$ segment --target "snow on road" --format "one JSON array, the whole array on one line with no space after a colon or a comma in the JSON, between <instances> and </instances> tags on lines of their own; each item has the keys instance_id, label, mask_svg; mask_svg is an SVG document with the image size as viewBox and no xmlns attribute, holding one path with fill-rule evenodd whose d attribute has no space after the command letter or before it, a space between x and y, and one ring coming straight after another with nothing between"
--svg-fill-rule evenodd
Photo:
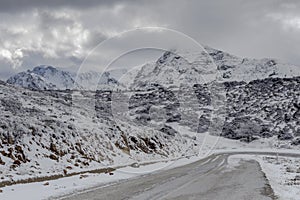
<instances>
[{"instance_id":1,"label":"snow on road","mask_svg":"<svg viewBox=\"0 0 300 200\"><path fill-rule=\"evenodd\" d=\"M55 197L72 193L77 194L85 191L89 188L98 188L108 184L110 184L129 179L154 172L171 169L180 166L186 165L199 160L214 153L222 153L237 154L242 151L245 152L269 152L298 153L300 150L285 150L271 149L269 145L272 141L267 140L265 141L254 142L249 144L209 135L207 135L205 141L201 147L203 151L197 156L192 157L189 159L185 158L175 161L163 162L156 160L157 163L143 166L139 168L126 167L116 170L113 175L105 174L93 174L89 173L81 175L76 175L71 177L67 177L56 180L25 184L20 184L1 188L0 199L8 199L10 200L19 199L25 196L32 200L47 199L51 197ZM272 180L276 180L279 178L277 177L270 178L272 174L280 174L278 172L284 176L284 172L279 167L270 167L268 163L263 164L262 159L258 160L258 158L250 155L242 155L241 158L255 158L261 165L275 191L276 196L280 196L280 194L285 193L285 197L292 200L295 195L299 195L299 185L290 187L283 185L276 186L276 183ZM238 155L236 159L236 165L233 165L234 160L234 156L230 156L230 166L238 166L239 162ZM219 157L213 157L215 158L203 161L202 165L216 161ZM220 167L226 164L225 160L221 160L215 167ZM283 192L286 191L292 190L292 192ZM270 171L270 175L266 172ZM282 169L285 166L281 166ZM290 195L290 197L286 196L286 195Z\"/></svg>"},{"instance_id":2,"label":"snow on road","mask_svg":"<svg viewBox=\"0 0 300 200\"><path fill-rule=\"evenodd\" d=\"M273 192L269 187L268 189L267 181L260 170L259 164L256 162L245 162L235 170L229 171L224 171L228 155L224 154L225 155L214 155L200 161L180 167L144 176L141 178L132 179L125 182L118 183L105 187L95 188L91 190L69 196L62 199L66 200L103 199L127 199L136 200L145 199L149 200L166 199L201 199L208 200L212 199L217 200L258 199L265 200L272 199Z\"/></svg>"},{"instance_id":3,"label":"snow on road","mask_svg":"<svg viewBox=\"0 0 300 200\"><path fill-rule=\"evenodd\" d=\"M160 162L153 164L141 166L139 168L125 167L114 171L112 175L106 174L95 174L89 173L62 178L55 180L40 182L24 184L19 184L5 187L0 189L3 191L0 194L0 200L9 200L22 199L25 195L27 199L36 200L47 199L51 197L64 195L72 193L80 193L80 191L84 191L88 188L98 187L102 185L105 185L136 177L151 172L155 169L165 170L184 165L193 162L200 159L197 157L193 157L191 158L184 158L174 161L164 162Z\"/></svg>"},{"instance_id":4,"label":"snow on road","mask_svg":"<svg viewBox=\"0 0 300 200\"><path fill-rule=\"evenodd\" d=\"M275 194L279 200L298 200L300 196L300 157L289 157L275 156L253 155L231 155L228 160L229 165L228 166L229 169L234 169L239 166L242 160L253 160L258 161L260 165L262 170L265 174Z\"/></svg>"}]
</instances>

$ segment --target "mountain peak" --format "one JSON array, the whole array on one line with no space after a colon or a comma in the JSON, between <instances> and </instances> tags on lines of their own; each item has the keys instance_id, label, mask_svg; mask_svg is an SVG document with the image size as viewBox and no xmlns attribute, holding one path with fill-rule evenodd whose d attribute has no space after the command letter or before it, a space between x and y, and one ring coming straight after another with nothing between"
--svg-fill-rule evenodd
<instances>
[{"instance_id":1,"label":"mountain peak","mask_svg":"<svg viewBox=\"0 0 300 200\"><path fill-rule=\"evenodd\" d=\"M34 89L38 89L40 85L42 90L46 87L48 89L71 89L75 88L86 89L108 89L112 90L116 87L120 89L124 87L123 81L117 81L121 78L127 83L126 87L133 88L154 83L163 85L167 87L176 87L182 85L188 85L198 83L207 83L217 79L223 82L238 81L250 82L250 81L272 77L289 77L300 76L299 68L295 66L283 63L274 59L259 59L241 58L220 50L215 49L204 45L203 51L173 50L165 51L157 60L142 66L128 77L124 76L129 72L120 69L112 71L107 71L103 73L90 71L90 72L81 73L77 75L52 66L44 65L37 66L31 70L17 74L6 82L24 87L32 86L28 81L35 81Z\"/></svg>"},{"instance_id":2,"label":"mountain peak","mask_svg":"<svg viewBox=\"0 0 300 200\"><path fill-rule=\"evenodd\" d=\"M62 70L60 70L52 66L42 65L34 67L32 70L28 70L25 72L21 72L11 77L7 80L7 83L13 84L19 86L31 89L40 90L44 90L63 89L70 89L74 87L74 83L75 83L70 73Z\"/></svg>"},{"instance_id":3,"label":"mountain peak","mask_svg":"<svg viewBox=\"0 0 300 200\"><path fill-rule=\"evenodd\" d=\"M52 66L42 65L34 67L32 70L28 70L24 72L21 72L11 77L7 81L7 83L15 85L26 88L37 90L54 90L77 89L110 89L121 86L117 80L111 76L110 72L106 72L102 73L92 71L79 74L78 75Z\"/></svg>"},{"instance_id":4,"label":"mountain peak","mask_svg":"<svg viewBox=\"0 0 300 200\"><path fill-rule=\"evenodd\" d=\"M217 79L217 80L222 82L239 81L249 82L254 80L267 78L270 77L278 77L282 78L299 76L300 72L298 68L292 65L283 63L274 59L261 59L241 58L220 50L215 49L204 45L204 49L199 51L177 50L172 50L164 52L156 62L149 64L143 66L134 81L133 87L143 86L152 83L157 83L168 87L172 87L180 85L188 85L198 83L207 83Z\"/></svg>"}]
</instances>

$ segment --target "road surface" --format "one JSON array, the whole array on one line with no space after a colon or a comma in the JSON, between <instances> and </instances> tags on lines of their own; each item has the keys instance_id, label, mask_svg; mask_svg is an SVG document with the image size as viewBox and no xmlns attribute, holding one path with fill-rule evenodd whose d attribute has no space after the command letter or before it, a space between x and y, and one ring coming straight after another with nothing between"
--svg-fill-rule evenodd
<instances>
[{"instance_id":1,"label":"road surface","mask_svg":"<svg viewBox=\"0 0 300 200\"><path fill-rule=\"evenodd\" d=\"M138 200L178 200L188 200L192 199L199 200L258 200L270 200L275 199L273 191L260 168L259 164L255 161L245 161L237 168L229 171L227 167L227 160L230 154L220 154L208 157L200 161L180 167L164 171L161 171L120 182L110 185L100 187L63 197L62 200L119 200L123 199Z\"/></svg>"}]
</instances>

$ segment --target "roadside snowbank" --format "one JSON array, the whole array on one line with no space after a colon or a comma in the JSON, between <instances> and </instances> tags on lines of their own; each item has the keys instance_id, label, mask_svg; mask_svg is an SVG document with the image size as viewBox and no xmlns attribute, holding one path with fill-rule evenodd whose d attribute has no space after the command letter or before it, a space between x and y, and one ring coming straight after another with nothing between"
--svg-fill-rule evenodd
<instances>
[{"instance_id":1,"label":"roadside snowbank","mask_svg":"<svg viewBox=\"0 0 300 200\"><path fill-rule=\"evenodd\" d=\"M298 200L300 195L300 158L275 156L251 155L231 155L228 160L228 168L233 169L239 165L242 160L255 160L259 163L269 182L275 194L279 200Z\"/></svg>"},{"instance_id":2,"label":"roadside snowbank","mask_svg":"<svg viewBox=\"0 0 300 200\"><path fill-rule=\"evenodd\" d=\"M96 188L103 187L108 184L126 180L126 179L133 178L153 172L153 169L160 170L165 170L184 165L197 161L200 157L192 157L190 158L183 158L178 160L165 162L160 162L153 164L143 165L138 168L126 167L118 169L110 174L95 174L89 173L67 177L49 181L32 183L24 184L20 184L9 186L2 188L2 193L0 193L0 199L11 199L9 200L20 199L26 197L26 199L35 200L47 199L66 195L71 194L75 195L88 188Z\"/></svg>"}]
</instances>

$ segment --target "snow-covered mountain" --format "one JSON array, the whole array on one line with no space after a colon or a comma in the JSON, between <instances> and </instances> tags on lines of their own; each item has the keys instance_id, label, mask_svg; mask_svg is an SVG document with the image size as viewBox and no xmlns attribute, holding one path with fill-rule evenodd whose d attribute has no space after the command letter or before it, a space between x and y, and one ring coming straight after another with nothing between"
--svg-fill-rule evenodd
<instances>
[{"instance_id":1,"label":"snow-covered mountain","mask_svg":"<svg viewBox=\"0 0 300 200\"><path fill-rule=\"evenodd\" d=\"M87 90L105 89L106 90L113 90L117 88L122 88L122 84L120 83L112 76L110 70L109 72L105 72L103 73L94 71L91 71L87 72L81 73L77 75L74 75L74 79L77 84L81 86L82 89Z\"/></svg>"},{"instance_id":2,"label":"snow-covered mountain","mask_svg":"<svg viewBox=\"0 0 300 200\"><path fill-rule=\"evenodd\" d=\"M200 147L205 142L204 133L212 134L219 116L224 117L224 124L219 125L217 134L227 138L247 142L270 139L270 147L280 147L295 148L300 146L300 126L299 122L300 110L300 72L298 68L272 59L242 59L224 52L205 47L206 51L200 53L180 52L166 52L156 61L144 65L133 71L122 70L104 73L86 72L77 75L48 66L42 66L18 74L8 80L7 84L0 81L0 162L1 180L6 181L13 181L18 178L55 175L64 175L82 170L155 159L172 158L198 153ZM223 103L215 101L211 86L216 78L224 84L217 96ZM115 86L135 89L130 91L126 90L117 92L105 90L92 90L102 88L110 89ZM72 88L75 82L80 90L58 90ZM37 91L14 87L10 84L26 87ZM188 90L184 87L178 90L181 85L192 85ZM182 132L181 127L188 131Z\"/></svg>"},{"instance_id":3,"label":"snow-covered mountain","mask_svg":"<svg viewBox=\"0 0 300 200\"><path fill-rule=\"evenodd\" d=\"M11 77L7 80L7 83L27 88L31 89L40 90L62 90L76 88L78 87L75 82L71 74L71 73L55 68L56 67L41 65L43 66L38 66L33 69L34 70L29 70L25 72L21 72Z\"/></svg>"},{"instance_id":4,"label":"snow-covered mountain","mask_svg":"<svg viewBox=\"0 0 300 200\"><path fill-rule=\"evenodd\" d=\"M300 76L300 67L292 65L293 64L284 63L278 60L266 58L262 59L258 59L240 58L232 55L228 53L205 46L205 49L212 58L221 74L224 82L233 81L242 81L249 82L254 80L263 79L271 77L276 78L276 77L280 78L284 78Z\"/></svg>"},{"instance_id":5,"label":"snow-covered mountain","mask_svg":"<svg viewBox=\"0 0 300 200\"><path fill-rule=\"evenodd\" d=\"M86 72L79 74L72 73L56 68L49 66L39 66L26 72L22 72L8 79L8 83L31 89L42 90L48 89L51 90L77 89L89 90L104 89L112 90L115 88L122 89L127 88L140 88L153 83L162 85L168 87L179 87L182 85L189 85L207 83L217 80L222 82L241 81L249 82L253 80L262 79L272 77L281 77L279 78L300 76L300 72L299 67L283 63L274 59L256 59L240 58L231 54L205 46L203 51L199 52L195 52L178 50L167 51L156 61L145 64L130 71L126 69L115 69L102 73L94 71Z\"/></svg>"},{"instance_id":6,"label":"snow-covered mountain","mask_svg":"<svg viewBox=\"0 0 300 200\"><path fill-rule=\"evenodd\" d=\"M118 81L110 75L110 72L106 72L102 73L92 71L79 74L72 73L50 66L43 66L36 66L33 70L29 70L25 72L21 72L11 77L7 81L7 83L26 88L37 90L55 90L78 89L83 89L87 90L92 89L112 89L115 87L121 87Z\"/></svg>"},{"instance_id":7,"label":"snow-covered mountain","mask_svg":"<svg viewBox=\"0 0 300 200\"><path fill-rule=\"evenodd\" d=\"M57 89L56 85L55 85L49 81L42 77L34 73L28 72L21 72L16 75L11 77L7 80L7 83L26 88L37 90Z\"/></svg>"},{"instance_id":8,"label":"snow-covered mountain","mask_svg":"<svg viewBox=\"0 0 300 200\"><path fill-rule=\"evenodd\" d=\"M141 69L136 76L132 87L143 87L148 84L153 83L159 84L168 87L177 87L181 85L191 85L195 84L208 83L215 80L222 82L241 81L249 82L253 80L262 79L270 77L291 77L300 76L300 71L298 67L272 59L257 59L239 58L228 53L205 46L204 50L201 52L194 52L173 50L165 52L156 62L148 63L141 67Z\"/></svg>"}]
</instances>

